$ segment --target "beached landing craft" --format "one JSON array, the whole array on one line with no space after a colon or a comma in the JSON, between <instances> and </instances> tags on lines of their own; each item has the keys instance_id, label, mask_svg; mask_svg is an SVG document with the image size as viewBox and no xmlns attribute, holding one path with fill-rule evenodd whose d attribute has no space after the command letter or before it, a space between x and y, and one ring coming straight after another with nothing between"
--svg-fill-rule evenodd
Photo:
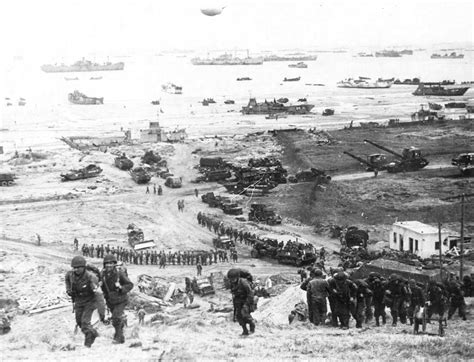
<instances>
[{"instance_id":1,"label":"beached landing craft","mask_svg":"<svg viewBox=\"0 0 474 362\"><path fill-rule=\"evenodd\" d=\"M380 79L375 81L371 81L371 79L366 77L359 77L359 79L348 78L348 79L341 81L337 83L337 87L342 88L349 88L370 89L389 88L393 85L393 80L386 80Z\"/></svg>"},{"instance_id":2,"label":"beached landing craft","mask_svg":"<svg viewBox=\"0 0 474 362\"><path fill-rule=\"evenodd\" d=\"M269 102L265 100L264 102L258 103L255 98L250 98L248 105L243 107L241 111L244 114L276 114L280 113L295 114L308 114L314 107L314 105L306 103L300 103L287 105L277 102L274 100Z\"/></svg>"},{"instance_id":3,"label":"beached landing craft","mask_svg":"<svg viewBox=\"0 0 474 362\"><path fill-rule=\"evenodd\" d=\"M418 87L412 94L416 96L461 96L465 94L470 87L465 85L454 85L432 82L428 82L426 83L421 83Z\"/></svg>"}]
</instances>

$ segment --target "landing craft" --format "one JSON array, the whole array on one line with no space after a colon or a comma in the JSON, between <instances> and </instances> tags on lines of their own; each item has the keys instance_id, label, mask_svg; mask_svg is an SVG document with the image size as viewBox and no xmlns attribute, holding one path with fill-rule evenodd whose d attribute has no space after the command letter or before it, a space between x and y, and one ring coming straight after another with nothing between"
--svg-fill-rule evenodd
<instances>
[{"instance_id":1,"label":"landing craft","mask_svg":"<svg viewBox=\"0 0 474 362\"><path fill-rule=\"evenodd\" d=\"M225 7L221 7L223 8L202 8L200 9L203 14L208 16L212 16L219 15L221 14Z\"/></svg>"}]
</instances>

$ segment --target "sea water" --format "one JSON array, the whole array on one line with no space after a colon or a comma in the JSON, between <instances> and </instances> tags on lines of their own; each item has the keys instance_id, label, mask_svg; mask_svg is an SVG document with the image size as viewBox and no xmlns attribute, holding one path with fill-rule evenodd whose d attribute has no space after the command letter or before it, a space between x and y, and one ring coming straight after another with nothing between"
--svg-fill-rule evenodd
<instances>
[{"instance_id":1,"label":"sea water","mask_svg":"<svg viewBox=\"0 0 474 362\"><path fill-rule=\"evenodd\" d=\"M417 86L394 85L388 89L349 89L337 88L337 82L350 77L393 78L405 79L417 77L425 81L457 80L457 82L474 80L472 52L465 52L465 59L431 59L429 51L415 51L414 55L395 58L355 57L353 52L341 53L319 53L317 61L308 61L306 69L288 67L292 62L265 62L261 65L245 66L198 66L190 64L191 55L175 54L157 54L117 57L109 61L122 61L126 64L123 71L60 73L46 73L40 70L41 63L32 58L15 58L8 63L4 73L2 101L0 108L0 143L6 154L27 148L54 149L66 147L59 139L64 136L99 136L116 135L127 129L132 130L132 138L139 139L139 129L148 128L149 122L158 120L164 128L186 128L188 135L194 137L217 134L221 135L295 126L328 129L342 127L352 121L378 121L390 118L407 118L428 101L440 101L465 100L473 97L472 88L462 97L430 99L411 95ZM292 116L278 120L266 120L263 115L242 115L239 110L254 96L258 101L271 100L286 96L292 103L303 97L316 106L310 115ZM90 97L104 97L104 105L76 105L68 102L68 94L76 89ZM169 94L161 91L161 85L170 82L183 87L183 95ZM336 109L333 117L322 117L321 112L326 108ZM212 98L217 102L204 107L201 102L205 98ZM302 77L299 82L282 82L285 77ZM26 98L26 106L18 106L19 97ZM224 100L234 99L235 105L225 105ZM240 77L251 77L252 81L236 81ZM160 106L150 104L154 100L160 100ZM103 77L99 80L91 80L90 77ZM79 80L65 80L76 76Z\"/></svg>"}]
</instances>

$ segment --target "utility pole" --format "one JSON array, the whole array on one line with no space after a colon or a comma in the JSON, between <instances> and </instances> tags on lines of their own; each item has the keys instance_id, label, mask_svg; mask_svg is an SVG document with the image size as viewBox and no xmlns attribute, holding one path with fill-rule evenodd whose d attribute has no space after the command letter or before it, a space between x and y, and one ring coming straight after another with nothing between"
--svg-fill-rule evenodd
<instances>
[{"instance_id":1,"label":"utility pole","mask_svg":"<svg viewBox=\"0 0 474 362\"><path fill-rule=\"evenodd\" d=\"M463 278L463 266L464 262L463 262L464 242L464 206L465 194L461 194L461 221L460 242L460 274L460 280L464 279Z\"/></svg>"},{"instance_id":2,"label":"utility pole","mask_svg":"<svg viewBox=\"0 0 474 362\"><path fill-rule=\"evenodd\" d=\"M438 221L438 228L439 246L439 255L440 273L440 280L443 281L443 277L442 273L443 269L442 258L442 248L441 231L441 222Z\"/></svg>"},{"instance_id":3,"label":"utility pole","mask_svg":"<svg viewBox=\"0 0 474 362\"><path fill-rule=\"evenodd\" d=\"M446 201L456 199L461 199L461 217L460 224L461 228L460 233L460 243L459 247L460 251L460 269L459 276L462 281L463 275L463 268L464 262L463 258L464 248L464 226L465 198L467 197L474 196L474 193L468 194L463 193L463 194L446 198L442 199Z\"/></svg>"}]
</instances>

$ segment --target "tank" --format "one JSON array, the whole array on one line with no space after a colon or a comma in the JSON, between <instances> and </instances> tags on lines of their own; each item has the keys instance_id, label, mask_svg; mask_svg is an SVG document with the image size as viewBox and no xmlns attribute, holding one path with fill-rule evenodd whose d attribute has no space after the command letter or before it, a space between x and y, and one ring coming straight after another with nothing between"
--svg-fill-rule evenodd
<instances>
[{"instance_id":1,"label":"tank","mask_svg":"<svg viewBox=\"0 0 474 362\"><path fill-rule=\"evenodd\" d=\"M457 166L461 172L462 176L473 176L474 174L474 153L461 153L456 157L452 159L452 165Z\"/></svg>"},{"instance_id":2,"label":"tank","mask_svg":"<svg viewBox=\"0 0 474 362\"><path fill-rule=\"evenodd\" d=\"M134 165L133 161L132 161L123 154L124 155L115 158L114 162L115 166L122 170L128 170L132 169Z\"/></svg>"},{"instance_id":3,"label":"tank","mask_svg":"<svg viewBox=\"0 0 474 362\"><path fill-rule=\"evenodd\" d=\"M254 258L259 258L266 257L275 258L277 254L278 248L278 241L275 239L266 239L264 240L257 240L253 245L253 247L250 254Z\"/></svg>"},{"instance_id":4,"label":"tank","mask_svg":"<svg viewBox=\"0 0 474 362\"><path fill-rule=\"evenodd\" d=\"M144 184L148 183L151 179L151 175L142 167L137 167L129 171L130 174L133 180L138 184Z\"/></svg>"},{"instance_id":5,"label":"tank","mask_svg":"<svg viewBox=\"0 0 474 362\"><path fill-rule=\"evenodd\" d=\"M75 170L71 170L64 174L61 174L62 180L63 181L69 181L89 178L98 176L98 175L102 173L102 168L93 164L91 164L83 168Z\"/></svg>"},{"instance_id":6,"label":"tank","mask_svg":"<svg viewBox=\"0 0 474 362\"><path fill-rule=\"evenodd\" d=\"M0 173L0 185L3 186L12 186L14 182L15 176L13 173Z\"/></svg>"},{"instance_id":7,"label":"tank","mask_svg":"<svg viewBox=\"0 0 474 362\"><path fill-rule=\"evenodd\" d=\"M415 147L405 148L403 149L401 154L394 151L378 144L372 141L365 139L364 142L372 144L376 147L388 152L394 155L397 159L394 161L387 164L386 168L388 172L392 173L417 171L425 167L429 164L429 161L423 157L420 149Z\"/></svg>"}]
</instances>

